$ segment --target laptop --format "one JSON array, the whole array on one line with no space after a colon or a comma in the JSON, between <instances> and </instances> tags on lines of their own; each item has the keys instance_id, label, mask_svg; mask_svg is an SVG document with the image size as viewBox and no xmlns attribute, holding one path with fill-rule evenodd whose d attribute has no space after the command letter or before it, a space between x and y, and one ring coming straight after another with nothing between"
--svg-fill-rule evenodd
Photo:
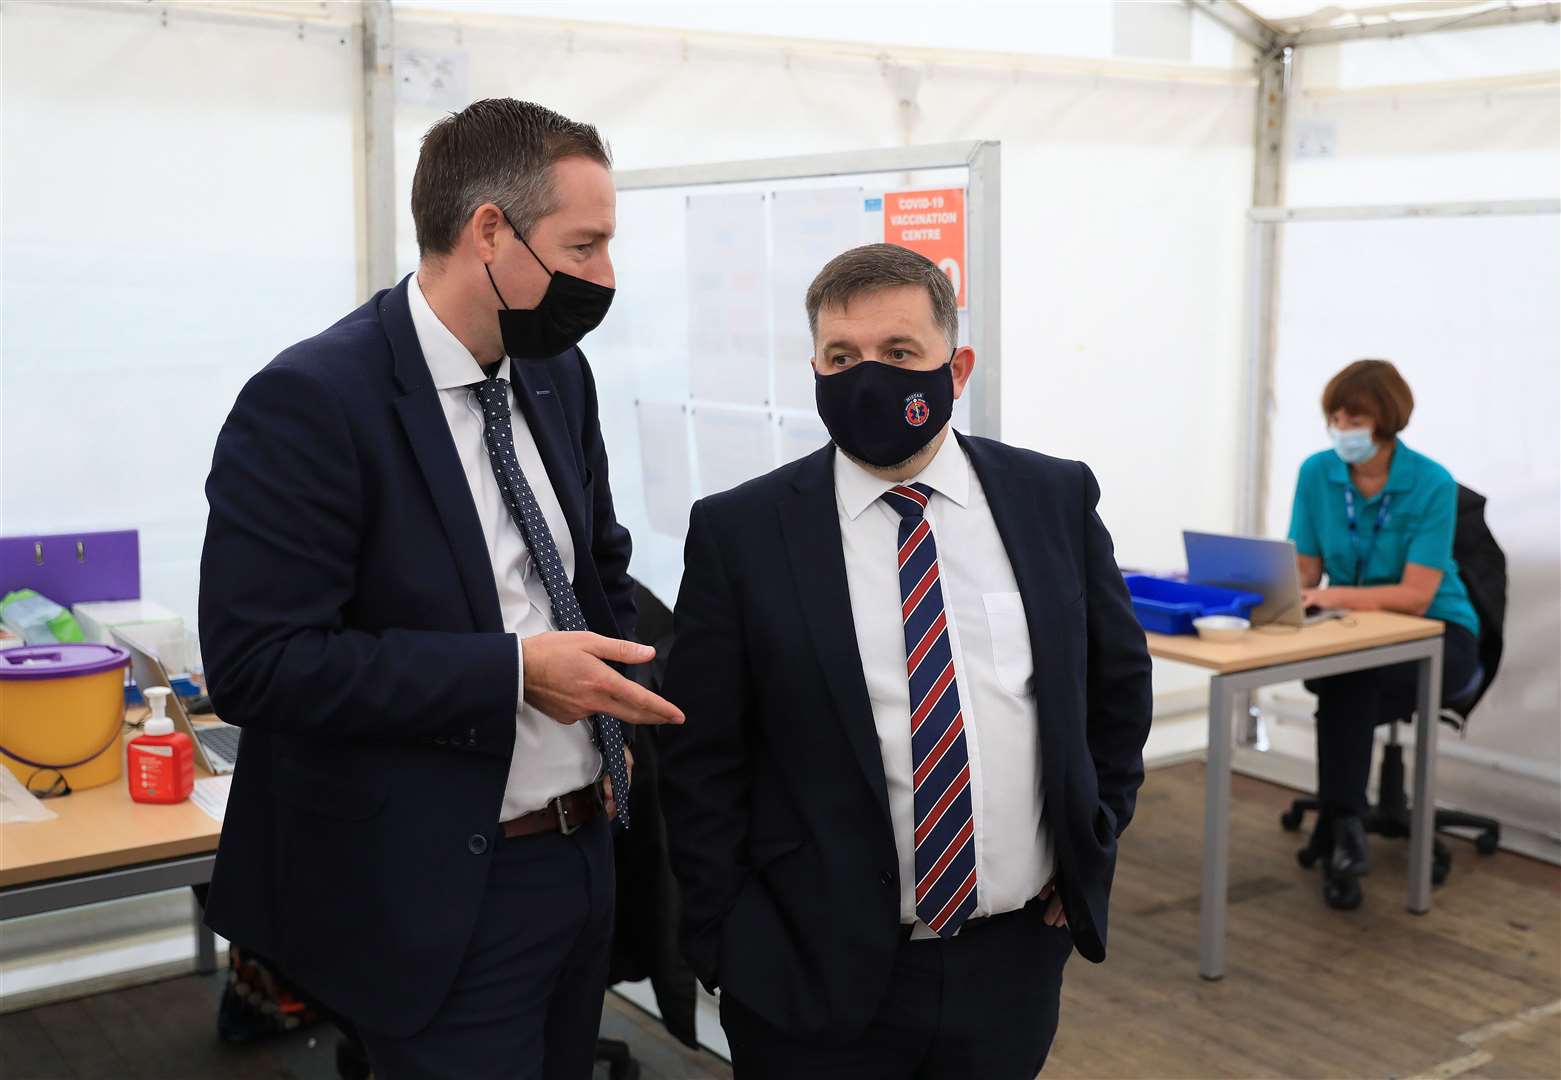
<instances>
[{"instance_id":1,"label":"laptop","mask_svg":"<svg viewBox=\"0 0 1561 1080\"><path fill-rule=\"evenodd\" d=\"M1248 616L1253 627L1271 624L1299 627L1339 617L1343 612L1324 609L1303 609L1295 545L1292 540L1270 540L1219 534L1183 531L1189 582L1260 593L1264 601Z\"/></svg>"},{"instance_id":2,"label":"laptop","mask_svg":"<svg viewBox=\"0 0 1561 1080\"><path fill-rule=\"evenodd\" d=\"M183 732L191 738L197 757L209 772L216 775L233 773L238 753L241 728L219 721L198 726L193 724L182 700L177 693L169 693L166 710L176 729ZM130 652L132 676L139 688L162 686L171 688L171 682L162 663L155 653L124 633L113 631L115 638Z\"/></svg>"}]
</instances>

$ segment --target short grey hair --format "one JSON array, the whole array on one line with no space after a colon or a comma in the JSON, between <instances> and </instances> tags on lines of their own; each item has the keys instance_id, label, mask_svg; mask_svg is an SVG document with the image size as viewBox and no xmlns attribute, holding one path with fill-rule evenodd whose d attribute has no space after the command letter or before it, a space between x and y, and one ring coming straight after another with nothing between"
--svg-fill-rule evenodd
<instances>
[{"instance_id":1,"label":"short grey hair","mask_svg":"<svg viewBox=\"0 0 1561 1080\"><path fill-rule=\"evenodd\" d=\"M552 165L567 157L582 156L611 168L610 151L594 125L574 121L540 105L511 98L482 99L436 122L424 136L413 180L411 206L420 252L424 257L450 254L475 210L489 202L502 208L514 229L527 236L539 220L557 210L557 195L552 182Z\"/></svg>"},{"instance_id":2,"label":"short grey hair","mask_svg":"<svg viewBox=\"0 0 1561 1080\"><path fill-rule=\"evenodd\" d=\"M928 291L934 318L943 332L951 349L957 346L959 334L956 293L948 276L926 257L909 249L886 243L877 243L851 249L832 259L813 280L806 294L806 308L811 335L817 341L819 311L825 306L843 308L860 295L897 286L920 286Z\"/></svg>"}]
</instances>

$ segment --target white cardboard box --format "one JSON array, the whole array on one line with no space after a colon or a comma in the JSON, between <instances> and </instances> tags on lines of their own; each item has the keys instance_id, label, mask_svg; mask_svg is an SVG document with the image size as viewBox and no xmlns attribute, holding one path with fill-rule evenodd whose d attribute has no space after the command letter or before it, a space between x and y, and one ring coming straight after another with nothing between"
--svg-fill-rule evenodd
<instances>
[{"instance_id":1,"label":"white cardboard box","mask_svg":"<svg viewBox=\"0 0 1561 1080\"><path fill-rule=\"evenodd\" d=\"M113 632L117 631L135 639L138 644L156 653L170 674L186 672L190 669L192 658L184 622L181 616L154 601L143 600L81 602L74 605L72 610L87 640L116 645Z\"/></svg>"}]
</instances>

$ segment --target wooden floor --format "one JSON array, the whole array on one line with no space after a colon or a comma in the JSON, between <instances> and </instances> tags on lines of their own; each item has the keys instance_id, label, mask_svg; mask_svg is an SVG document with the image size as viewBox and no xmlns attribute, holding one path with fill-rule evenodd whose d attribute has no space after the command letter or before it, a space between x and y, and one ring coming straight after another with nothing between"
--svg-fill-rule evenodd
<instances>
[{"instance_id":1,"label":"wooden floor","mask_svg":"<svg viewBox=\"0 0 1561 1080\"><path fill-rule=\"evenodd\" d=\"M216 1008L225 976L222 972L212 976L190 976L0 1016L0 1078L10 1080L335 1080L338 1033L329 1024L243 1047L224 1044L216 1038ZM707 1080L732 1077L730 1069L712 1054L690 1051L671 1038L657 1020L611 994L603 1019L603 1037L628 1041L642 1067L641 1080ZM609 1080L606 1065L597 1068L596 1080Z\"/></svg>"},{"instance_id":2,"label":"wooden floor","mask_svg":"<svg viewBox=\"0 0 1561 1080\"><path fill-rule=\"evenodd\" d=\"M1293 857L1303 838L1282 831L1276 822L1295 793L1241 776L1234 783L1227 975L1212 984L1196 976L1204 768L1196 764L1151 772L1121 850L1112 902L1108 961L1099 967L1074 957L1067 968L1060 1031L1045 1073L1048 1078L1452 1077L1561 1078L1561 868L1503 852L1481 858L1470 844L1452 839L1453 871L1423 917L1406 911L1407 843L1371 837L1374 866L1361 909L1344 914L1324 907L1318 871L1302 871Z\"/></svg>"},{"instance_id":3,"label":"wooden floor","mask_svg":"<svg viewBox=\"0 0 1561 1080\"><path fill-rule=\"evenodd\" d=\"M1454 871L1426 917L1404 910L1406 855L1404 842L1372 840L1376 866L1361 910L1339 914L1323 906L1317 874L1300 870L1292 855L1300 840L1278 829L1277 817L1293 793L1239 777L1235 785L1228 975L1216 984L1196 976L1203 768L1189 765L1152 772L1122 849L1113 901L1109 962L1097 967L1074 957L1067 968L1062 1019L1046 1078L1383 1077L1561 1077L1561 869L1504 853L1484 859L1454 840ZM324 1080L334 1076L334 1035L328 1028L250 1047L225 1047L214 1036L221 976L194 976L0 1016L0 1076L8 1080L124 1077ZM630 1041L643 1066L642 1080L706 1080L731 1074L713 1055L688 1052L636 1008L610 996L603 1034Z\"/></svg>"}]
</instances>

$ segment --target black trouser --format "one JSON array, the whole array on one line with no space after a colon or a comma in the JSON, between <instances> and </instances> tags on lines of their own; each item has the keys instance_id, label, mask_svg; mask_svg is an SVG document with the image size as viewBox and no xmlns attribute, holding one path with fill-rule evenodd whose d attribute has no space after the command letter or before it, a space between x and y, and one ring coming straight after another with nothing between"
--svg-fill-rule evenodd
<instances>
[{"instance_id":1,"label":"black trouser","mask_svg":"<svg viewBox=\"0 0 1561 1080\"><path fill-rule=\"evenodd\" d=\"M394 1038L359 1028L378 1080L413 1078L504 1078L508 1080L590 1080L607 981L614 913L615 881L610 824L601 816L568 837L556 832L497 840L485 896L474 932L452 990L429 1025L410 1037Z\"/></svg>"},{"instance_id":2,"label":"black trouser","mask_svg":"<svg viewBox=\"0 0 1561 1080\"><path fill-rule=\"evenodd\" d=\"M1307 681L1304 685L1318 697L1316 716L1318 795L1325 816L1364 815L1368 809L1367 794L1375 728L1391 721L1408 721L1416 708L1416 663L1364 670ZM1461 625L1447 622L1443 642L1442 695L1443 702L1466 689L1479 664L1476 636Z\"/></svg>"},{"instance_id":3,"label":"black trouser","mask_svg":"<svg viewBox=\"0 0 1561 1080\"><path fill-rule=\"evenodd\" d=\"M865 1034L845 1045L799 1040L777 1029L723 992L720 1018L731 1048L735 1080L1033 1080L1043 1065L1057 1028L1062 969L1073 946L1068 930L1048 927L1042 921L1043 904L1033 903L1022 911L996 917L987 927L973 922L952 940L903 941L899 946L887 995Z\"/></svg>"}]
</instances>

